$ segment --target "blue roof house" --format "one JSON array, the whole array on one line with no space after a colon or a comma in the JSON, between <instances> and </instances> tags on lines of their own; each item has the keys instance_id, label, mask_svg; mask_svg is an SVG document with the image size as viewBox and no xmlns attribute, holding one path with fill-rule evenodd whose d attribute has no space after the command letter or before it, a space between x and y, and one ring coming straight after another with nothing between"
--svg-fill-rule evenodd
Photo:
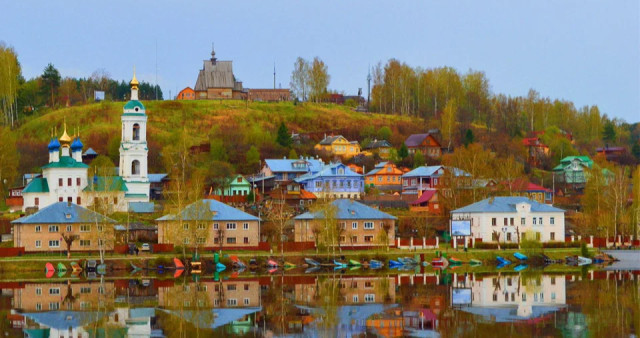
<instances>
[{"instance_id":1,"label":"blue roof house","mask_svg":"<svg viewBox=\"0 0 640 338\"><path fill-rule=\"evenodd\" d=\"M359 199L364 190L364 176L353 171L346 165L339 163L332 163L323 167L318 172L305 174L295 179L295 181L303 185L304 189L316 195L319 199L324 198L336 198Z\"/></svg>"}]
</instances>

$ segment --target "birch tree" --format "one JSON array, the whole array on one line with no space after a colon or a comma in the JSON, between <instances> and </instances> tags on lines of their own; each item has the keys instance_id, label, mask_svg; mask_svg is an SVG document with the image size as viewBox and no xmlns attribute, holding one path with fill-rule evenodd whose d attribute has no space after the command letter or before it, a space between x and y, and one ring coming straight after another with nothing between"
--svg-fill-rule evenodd
<instances>
[{"instance_id":1,"label":"birch tree","mask_svg":"<svg viewBox=\"0 0 640 338\"><path fill-rule=\"evenodd\" d=\"M291 75L290 86L293 93L302 101L306 101L309 89L308 86L310 81L309 78L310 73L309 68L309 62L302 58L303 57L298 57L294 64L294 69Z\"/></svg>"},{"instance_id":2,"label":"birch tree","mask_svg":"<svg viewBox=\"0 0 640 338\"><path fill-rule=\"evenodd\" d=\"M19 84L19 80L21 77L21 68L15 51L12 47L8 47L5 43L0 41L0 109L2 112L4 125L13 127L17 119L17 97Z\"/></svg>"}]
</instances>

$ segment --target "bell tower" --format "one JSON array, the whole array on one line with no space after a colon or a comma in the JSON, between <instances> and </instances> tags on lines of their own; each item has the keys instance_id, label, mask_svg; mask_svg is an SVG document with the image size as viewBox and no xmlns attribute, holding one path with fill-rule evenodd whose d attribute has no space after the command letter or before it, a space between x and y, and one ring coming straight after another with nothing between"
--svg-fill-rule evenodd
<instances>
[{"instance_id":1,"label":"bell tower","mask_svg":"<svg viewBox=\"0 0 640 338\"><path fill-rule=\"evenodd\" d=\"M134 69L133 78L130 83L131 89L131 100L125 104L121 118L122 123L120 153L119 174L126 183L128 190L125 195L125 199L129 202L149 202L150 186L148 175L147 162L148 150L146 138L146 131L147 117L145 107L138 99L138 87L139 83L136 78Z\"/></svg>"}]
</instances>

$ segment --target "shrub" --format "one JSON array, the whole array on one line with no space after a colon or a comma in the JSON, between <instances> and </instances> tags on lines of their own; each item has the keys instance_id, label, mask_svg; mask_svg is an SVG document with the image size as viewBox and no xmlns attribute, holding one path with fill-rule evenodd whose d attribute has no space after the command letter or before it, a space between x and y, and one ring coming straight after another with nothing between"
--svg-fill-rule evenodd
<instances>
[{"instance_id":1,"label":"shrub","mask_svg":"<svg viewBox=\"0 0 640 338\"><path fill-rule=\"evenodd\" d=\"M586 245L586 243L582 242L581 243L581 255L584 257L590 257L590 254Z\"/></svg>"}]
</instances>

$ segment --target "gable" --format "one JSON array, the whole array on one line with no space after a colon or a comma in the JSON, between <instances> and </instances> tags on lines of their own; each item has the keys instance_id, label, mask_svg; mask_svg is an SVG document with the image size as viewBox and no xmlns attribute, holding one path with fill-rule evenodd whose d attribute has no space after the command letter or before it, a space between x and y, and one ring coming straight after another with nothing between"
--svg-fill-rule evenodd
<instances>
[{"instance_id":1,"label":"gable","mask_svg":"<svg viewBox=\"0 0 640 338\"><path fill-rule=\"evenodd\" d=\"M431 135L428 135L428 136L424 138L421 145L423 146L434 147L439 147L441 146L439 142Z\"/></svg>"}]
</instances>

